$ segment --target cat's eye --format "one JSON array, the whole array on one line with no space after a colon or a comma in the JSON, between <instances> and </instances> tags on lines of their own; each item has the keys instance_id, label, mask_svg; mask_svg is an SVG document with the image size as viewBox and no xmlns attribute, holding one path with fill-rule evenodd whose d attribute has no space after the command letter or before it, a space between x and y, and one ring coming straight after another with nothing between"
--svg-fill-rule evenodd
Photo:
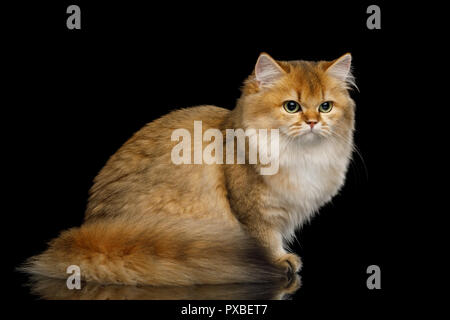
<instances>
[{"instance_id":1,"label":"cat's eye","mask_svg":"<svg viewBox=\"0 0 450 320\"><path fill-rule=\"evenodd\" d=\"M320 104L319 108L319 112L326 113L330 112L333 106L333 103L330 101L326 101L328 102L322 102L324 103Z\"/></svg>"},{"instance_id":2,"label":"cat's eye","mask_svg":"<svg viewBox=\"0 0 450 320\"><path fill-rule=\"evenodd\" d=\"M286 112L291 113L295 113L301 111L301 107L299 103L295 101L291 100L284 102L283 106Z\"/></svg>"}]
</instances>

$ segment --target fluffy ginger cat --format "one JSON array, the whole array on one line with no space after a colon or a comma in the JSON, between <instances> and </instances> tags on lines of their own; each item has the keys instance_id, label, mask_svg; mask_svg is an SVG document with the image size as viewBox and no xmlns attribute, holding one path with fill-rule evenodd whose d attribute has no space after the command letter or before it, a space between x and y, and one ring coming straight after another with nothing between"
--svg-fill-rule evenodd
<instances>
[{"instance_id":1,"label":"fluffy ginger cat","mask_svg":"<svg viewBox=\"0 0 450 320\"><path fill-rule=\"evenodd\" d=\"M71 265L80 266L82 280L102 283L164 285L216 284L244 282L262 282L293 275L301 266L300 258L287 250L296 229L334 196L343 185L353 148L354 114L355 105L348 92L355 83L351 73L351 54L346 54L333 61L276 61L263 52L258 58L254 71L245 81L235 109L231 111L213 106L200 106L174 111L146 125L129 140L111 157L95 179L91 190L84 223L79 227L68 229L50 242L46 251L29 259L23 268L28 273L56 278L67 278L66 268ZM174 164L170 157L175 143L171 138L173 131L180 128L194 132L194 121L202 121L202 131L215 127L225 135L225 129L279 129L279 170L273 175L260 175L261 164Z\"/></svg>"}]
</instances>

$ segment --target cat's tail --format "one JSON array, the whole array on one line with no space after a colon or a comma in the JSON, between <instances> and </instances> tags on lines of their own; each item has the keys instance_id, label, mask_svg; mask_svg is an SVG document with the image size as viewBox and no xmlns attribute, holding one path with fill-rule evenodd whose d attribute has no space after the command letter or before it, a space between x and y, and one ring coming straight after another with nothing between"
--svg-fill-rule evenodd
<instances>
[{"instance_id":1,"label":"cat's tail","mask_svg":"<svg viewBox=\"0 0 450 320\"><path fill-rule=\"evenodd\" d=\"M177 285L212 284L277 281L285 279L285 270L274 264L265 250L239 228L229 227L212 222L180 221L176 224L170 224L162 220L152 222L148 225L133 224L129 222L117 220L101 220L86 223L80 227L70 229L61 233L59 237L51 241L47 250L41 254L30 258L20 269L31 274L64 279L68 277L67 268L73 264L80 268L82 280L116 284Z\"/></svg>"}]
</instances>

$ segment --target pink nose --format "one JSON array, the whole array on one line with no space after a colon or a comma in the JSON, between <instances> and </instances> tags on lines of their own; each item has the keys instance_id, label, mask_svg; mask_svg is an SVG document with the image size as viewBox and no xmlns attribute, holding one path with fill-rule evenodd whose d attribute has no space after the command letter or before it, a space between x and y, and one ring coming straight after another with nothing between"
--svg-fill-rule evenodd
<instances>
[{"instance_id":1,"label":"pink nose","mask_svg":"<svg viewBox=\"0 0 450 320\"><path fill-rule=\"evenodd\" d=\"M306 121L309 126L310 124L311 129L313 129L313 127L317 124L317 120L308 120Z\"/></svg>"}]
</instances>

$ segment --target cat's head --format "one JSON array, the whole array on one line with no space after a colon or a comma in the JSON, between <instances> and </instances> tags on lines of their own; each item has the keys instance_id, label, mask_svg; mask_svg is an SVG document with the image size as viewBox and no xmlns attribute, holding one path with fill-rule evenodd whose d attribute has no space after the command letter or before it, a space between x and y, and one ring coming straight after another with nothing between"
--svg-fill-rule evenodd
<instances>
[{"instance_id":1,"label":"cat's head","mask_svg":"<svg viewBox=\"0 0 450 320\"><path fill-rule=\"evenodd\" d=\"M320 61L316 62L304 61L277 61L273 59L266 53L262 53L258 59L254 71L245 82L242 91L242 96L238 104L240 111L240 125L245 128L264 128L273 129L278 128L282 137L305 143L317 143L331 139L340 141L350 139L354 126L354 103L349 94L349 89L355 86L354 79L351 73L351 55L348 53L333 61Z\"/></svg>"}]
</instances>

